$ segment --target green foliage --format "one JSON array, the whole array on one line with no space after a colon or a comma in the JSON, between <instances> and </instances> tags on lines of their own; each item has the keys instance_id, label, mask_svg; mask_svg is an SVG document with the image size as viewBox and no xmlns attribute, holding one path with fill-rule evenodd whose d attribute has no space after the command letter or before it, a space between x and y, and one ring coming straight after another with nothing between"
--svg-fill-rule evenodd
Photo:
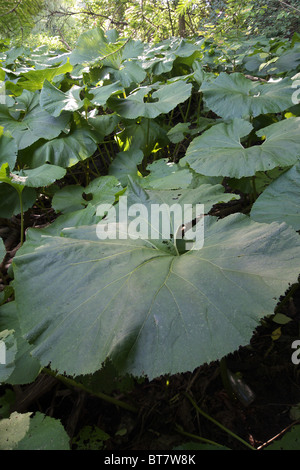
<instances>
[{"instance_id":1,"label":"green foliage","mask_svg":"<svg viewBox=\"0 0 300 470\"><path fill-rule=\"evenodd\" d=\"M22 39L23 38L30 33L34 25L34 17L43 7L43 1L33 0L4 0L1 2L0 15L0 32L1 36L6 38L10 37L14 37L17 31Z\"/></svg>"},{"instance_id":2,"label":"green foliage","mask_svg":"<svg viewBox=\"0 0 300 470\"><path fill-rule=\"evenodd\" d=\"M293 231L276 225L272 228L267 225L254 223L246 216L230 216L223 221L206 220L206 248L178 256L172 244L160 245L154 240L97 240L96 226L67 231L63 237L50 237L41 241L36 233L26 244L14 262L16 299L18 305L22 304L21 328L30 343L34 345L33 353L44 366L51 362L54 369L76 375L96 372L109 356L121 372L139 376L146 374L150 380L163 374L182 372L193 369L203 363L218 359L240 346L249 342L261 311L271 315L276 304L274 297L297 278L300 247L299 241ZM182 190L178 203L193 200L207 201L206 189ZM147 192L150 198L149 203L171 202L179 192ZM45 291L50 298L56 295L57 302L51 301L46 310L40 308L39 290ZM210 195L207 209L216 201L222 200L222 195ZM224 294L233 290L236 294L225 302ZM49 270L45 268L50 262L52 282L49 287ZM73 348L75 336L81 348ZM141 202L139 198L132 198L133 202ZM216 292L212 299L211 290ZM246 304L247 310L241 308Z\"/></svg>"},{"instance_id":3,"label":"green foliage","mask_svg":"<svg viewBox=\"0 0 300 470\"><path fill-rule=\"evenodd\" d=\"M299 162L298 162L284 173L267 187L265 191L261 194L254 204L251 211L251 217L257 221L271 222L276 220L285 222L290 225L296 230L300 230L299 192L300 186L300 173Z\"/></svg>"},{"instance_id":4,"label":"green foliage","mask_svg":"<svg viewBox=\"0 0 300 470\"><path fill-rule=\"evenodd\" d=\"M299 15L300 11L299 6L299 2L296 0L283 1L279 0L258 0L254 2L252 11L250 16L253 32L260 34L264 34L268 37L292 36L295 32L299 32Z\"/></svg>"},{"instance_id":5,"label":"green foliage","mask_svg":"<svg viewBox=\"0 0 300 470\"><path fill-rule=\"evenodd\" d=\"M300 122L300 118L293 118L272 124L256 132L257 137L263 137L264 141L259 145L249 146L245 149L241 143L241 139L249 135L253 128L249 122L241 119L233 118L231 124L221 123L216 125L199 136L194 139L187 150L186 155L182 161L187 163L197 172L209 176L227 176L233 178L237 178L253 176L258 172L271 170L279 166L290 166L297 163L300 146L299 126Z\"/></svg>"},{"instance_id":6,"label":"green foliage","mask_svg":"<svg viewBox=\"0 0 300 470\"><path fill-rule=\"evenodd\" d=\"M0 432L1 430L0 447L1 450L69 450L69 438L63 427L59 421L39 413L37 413L31 418L32 413L26 413L22 414L14 412L9 418L0 420Z\"/></svg>"},{"instance_id":7,"label":"green foliage","mask_svg":"<svg viewBox=\"0 0 300 470\"><path fill-rule=\"evenodd\" d=\"M76 44L77 36L86 30L97 26L106 31L115 27L123 36L138 38L145 42L157 42L170 37L181 36L181 37L218 36L220 40L227 38L238 38L245 34L250 36L263 34L269 37L280 36L291 37L293 33L299 30L299 6L297 0L286 2L279 0L239 0L212 0L208 2L201 0L168 0L163 2L156 0L129 1L119 0L113 3L106 0L89 0L79 3L74 0L46 0L42 2L9 0L3 3L0 13L0 33L3 38L11 37L23 44L30 45L46 44L51 48L55 49L62 46L67 50L72 50Z\"/></svg>"},{"instance_id":8,"label":"green foliage","mask_svg":"<svg viewBox=\"0 0 300 470\"><path fill-rule=\"evenodd\" d=\"M33 381L44 367L75 377L71 383L81 385L80 376L87 375L86 382L103 372L108 360L119 378L128 375L141 379L193 370L204 363L217 360L249 343L255 329L263 318L273 314L278 300L298 278L300 252L299 233L299 188L300 123L297 84L300 70L299 38L272 40L264 38L223 42L201 39L169 38L154 45L119 35L115 29L106 32L99 27L83 32L72 51L49 52L47 48L13 48L2 51L0 73L5 85L0 108L0 218L21 214L21 245L12 264L13 283L5 286L13 290L13 298L0 296L0 342L6 346L7 362L0 365L1 384L23 384ZM205 245L199 250L190 249L187 226L184 239L177 238L178 227L174 225L167 239L150 235L148 221L139 219L141 238L100 239L98 235L113 221L117 234L123 233L122 212L115 216L109 209L120 209L123 194L133 204L142 202L149 210L155 204L204 204ZM20 429L15 430L16 416L7 417L7 411L0 423L9 438L6 444L11 448L42 448L37 429L43 426L47 437L53 422L39 415L22 417ZM40 207L45 198L56 218L46 227L23 230L24 213ZM56 421L58 442L46 441L59 448L67 448L66 437ZM109 436L96 429L90 444L104 446ZM181 15L193 8L189 1L172 5ZM231 213L230 203L237 203L238 213ZM127 219L133 227L136 219L131 213ZM229 213L215 211L220 203ZM82 447L83 433L78 435L77 444ZM4 245L0 244L1 259L5 254ZM101 212L99 204L106 204L106 212Z\"/></svg>"}]
</instances>

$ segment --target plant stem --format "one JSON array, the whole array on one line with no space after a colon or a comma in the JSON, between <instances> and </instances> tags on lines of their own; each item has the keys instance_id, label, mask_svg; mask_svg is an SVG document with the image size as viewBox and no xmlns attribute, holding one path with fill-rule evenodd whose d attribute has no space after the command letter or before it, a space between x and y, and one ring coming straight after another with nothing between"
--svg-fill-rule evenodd
<instances>
[{"instance_id":1,"label":"plant stem","mask_svg":"<svg viewBox=\"0 0 300 470\"><path fill-rule=\"evenodd\" d=\"M90 181L89 172L89 163L87 160L86 165L82 162L80 162L82 168L84 173L85 173L86 183L86 185L87 187Z\"/></svg>"},{"instance_id":2,"label":"plant stem","mask_svg":"<svg viewBox=\"0 0 300 470\"><path fill-rule=\"evenodd\" d=\"M171 126L173 118L174 113L174 109L176 108L173 108L171 112L169 117L169 121L168 125Z\"/></svg>"},{"instance_id":3,"label":"plant stem","mask_svg":"<svg viewBox=\"0 0 300 470\"><path fill-rule=\"evenodd\" d=\"M201 410L191 397L187 393L183 393L189 400L197 411L198 412L203 416L230 435L232 437L236 439L246 446L248 448L252 450L257 450L244 440L227 428L202 410Z\"/></svg>"},{"instance_id":4,"label":"plant stem","mask_svg":"<svg viewBox=\"0 0 300 470\"><path fill-rule=\"evenodd\" d=\"M188 101L187 109L185 114L184 121L186 123L188 119L190 111L191 102L192 98L192 92Z\"/></svg>"},{"instance_id":5,"label":"plant stem","mask_svg":"<svg viewBox=\"0 0 300 470\"><path fill-rule=\"evenodd\" d=\"M184 123L185 121L185 116L182 110L182 108L180 104L178 104L178 108L180 112L181 116L183 120Z\"/></svg>"},{"instance_id":6,"label":"plant stem","mask_svg":"<svg viewBox=\"0 0 300 470\"><path fill-rule=\"evenodd\" d=\"M108 167L107 163L103 154L100 148L99 144L97 144L98 151L101 157L103 164L105 167L106 170Z\"/></svg>"},{"instance_id":7,"label":"plant stem","mask_svg":"<svg viewBox=\"0 0 300 470\"><path fill-rule=\"evenodd\" d=\"M181 434L183 435L191 438L197 440L216 446L219 446L222 445L215 442L197 435L190 433L187 432L182 429L181 426L177 425L176 426L176 431Z\"/></svg>"},{"instance_id":8,"label":"plant stem","mask_svg":"<svg viewBox=\"0 0 300 470\"><path fill-rule=\"evenodd\" d=\"M146 137L146 148L145 155L144 168L142 169L146 170L148 159L148 151L149 143L150 125L150 119L147 119Z\"/></svg>"},{"instance_id":9,"label":"plant stem","mask_svg":"<svg viewBox=\"0 0 300 470\"><path fill-rule=\"evenodd\" d=\"M254 202L257 198L257 191L256 187L255 176L252 176L252 180L253 192Z\"/></svg>"},{"instance_id":10,"label":"plant stem","mask_svg":"<svg viewBox=\"0 0 300 470\"><path fill-rule=\"evenodd\" d=\"M132 412L137 414L138 409L132 405L114 398L101 392L97 392L89 389L82 384L68 377L62 376L64 375L57 374L50 369L46 368L43 368L42 372L54 377L63 383L68 387L76 388L95 396L105 401L115 405Z\"/></svg>"},{"instance_id":11,"label":"plant stem","mask_svg":"<svg viewBox=\"0 0 300 470\"><path fill-rule=\"evenodd\" d=\"M202 95L199 91L199 97L197 109L197 126L199 126L200 115L201 109L202 99Z\"/></svg>"},{"instance_id":12,"label":"plant stem","mask_svg":"<svg viewBox=\"0 0 300 470\"><path fill-rule=\"evenodd\" d=\"M76 176L75 176L70 167L69 166L68 170L76 183L76 184L80 185L80 183Z\"/></svg>"},{"instance_id":13,"label":"plant stem","mask_svg":"<svg viewBox=\"0 0 300 470\"><path fill-rule=\"evenodd\" d=\"M107 154L110 161L111 163L113 160L113 159L106 144L106 142L103 142L103 145L105 149Z\"/></svg>"},{"instance_id":14,"label":"plant stem","mask_svg":"<svg viewBox=\"0 0 300 470\"><path fill-rule=\"evenodd\" d=\"M90 157L92 162L97 174L97 176L101 176L101 175L94 160L93 156Z\"/></svg>"},{"instance_id":15,"label":"plant stem","mask_svg":"<svg viewBox=\"0 0 300 470\"><path fill-rule=\"evenodd\" d=\"M20 242L21 246L23 245L24 241L24 214L23 207L22 192L20 191L18 191L19 198L20 204L20 209L21 225Z\"/></svg>"}]
</instances>

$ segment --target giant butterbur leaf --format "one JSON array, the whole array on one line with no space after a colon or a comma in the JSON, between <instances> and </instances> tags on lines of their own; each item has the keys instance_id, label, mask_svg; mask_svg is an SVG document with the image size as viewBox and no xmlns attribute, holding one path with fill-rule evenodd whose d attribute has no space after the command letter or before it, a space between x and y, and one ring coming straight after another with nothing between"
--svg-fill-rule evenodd
<instances>
[{"instance_id":1,"label":"giant butterbur leaf","mask_svg":"<svg viewBox=\"0 0 300 470\"><path fill-rule=\"evenodd\" d=\"M17 157L17 153L18 149L15 141L9 133L2 133L0 136L0 167L1 167L3 163L8 163L10 168L13 169L15 165Z\"/></svg>"},{"instance_id":2,"label":"giant butterbur leaf","mask_svg":"<svg viewBox=\"0 0 300 470\"><path fill-rule=\"evenodd\" d=\"M118 81L111 84L103 86L94 87L89 89L89 93L93 94L93 99L90 99L92 103L98 106L102 106L106 104L106 102L108 99L112 94L122 90L122 88L119 83L119 81Z\"/></svg>"},{"instance_id":3,"label":"giant butterbur leaf","mask_svg":"<svg viewBox=\"0 0 300 470\"><path fill-rule=\"evenodd\" d=\"M114 130L118 123L121 118L116 114L108 114L106 115L98 115L89 117L87 121L93 131L93 134L97 137L97 142L103 141L105 136L111 134Z\"/></svg>"},{"instance_id":4,"label":"giant butterbur leaf","mask_svg":"<svg viewBox=\"0 0 300 470\"><path fill-rule=\"evenodd\" d=\"M270 75L276 73L276 74L284 72L287 72L295 70L299 67L300 63L300 47L297 41L293 48L287 50L281 54L276 59L273 63L267 64L263 69L264 73Z\"/></svg>"},{"instance_id":5,"label":"giant butterbur leaf","mask_svg":"<svg viewBox=\"0 0 300 470\"><path fill-rule=\"evenodd\" d=\"M70 57L70 62L72 65L79 64L91 64L105 56L115 51L118 47L108 42L103 30L100 28L96 28L89 31L84 32L78 39L76 47L72 53Z\"/></svg>"},{"instance_id":6,"label":"giant butterbur leaf","mask_svg":"<svg viewBox=\"0 0 300 470\"><path fill-rule=\"evenodd\" d=\"M166 114L176 107L179 104L187 100L192 92L192 85L183 80L179 80L174 82L162 85L157 90L152 93L152 102L144 102L147 95L152 91L152 87L147 86L139 88L131 93L125 98L112 98L108 101L109 105L119 114L124 117L130 119L134 119L142 116L152 119L163 113Z\"/></svg>"},{"instance_id":7,"label":"giant butterbur leaf","mask_svg":"<svg viewBox=\"0 0 300 470\"><path fill-rule=\"evenodd\" d=\"M296 230L300 230L300 164L299 162L284 173L267 187L254 203L251 212L251 217L255 220L261 222L271 222L276 221L281 222L285 222L290 225Z\"/></svg>"},{"instance_id":8,"label":"giant butterbur leaf","mask_svg":"<svg viewBox=\"0 0 300 470\"><path fill-rule=\"evenodd\" d=\"M100 225L66 229L61 236L46 236L36 231L29 231L25 243L14 259L15 291L22 332L32 346L32 354L44 365L50 364L53 369L75 375L92 373L101 368L104 361L109 357L120 371L140 376L145 374L151 379L162 374L191 371L201 364L218 359L244 345L248 344L260 319L273 313L276 301L297 278L299 273L300 247L299 237L293 229L284 224L261 224L240 213L221 219L205 216L204 229L204 245L201 249L187 251L181 254L176 252L174 238L164 240L123 237L124 232L118 232L115 239L98 239L99 229L105 226L105 218ZM190 200L191 204L202 199L195 191L147 192L131 185L128 196L131 203L143 202L148 210L152 203L177 203L182 206Z\"/></svg>"},{"instance_id":9,"label":"giant butterbur leaf","mask_svg":"<svg viewBox=\"0 0 300 470\"><path fill-rule=\"evenodd\" d=\"M15 360L17 352L17 346L16 339L14 335L14 330L3 329L3 331L1 327L0 332L0 382L2 383L9 379L14 370L15 366Z\"/></svg>"},{"instance_id":10,"label":"giant butterbur leaf","mask_svg":"<svg viewBox=\"0 0 300 470\"><path fill-rule=\"evenodd\" d=\"M113 204L116 198L116 195L122 188L119 181L112 175L105 175L94 179L94 180L85 187L78 185L68 185L57 191L54 195L52 201L52 206L56 211L65 213L75 211L84 208L89 204L95 207L100 204L104 204L108 203Z\"/></svg>"},{"instance_id":11,"label":"giant butterbur leaf","mask_svg":"<svg viewBox=\"0 0 300 470\"><path fill-rule=\"evenodd\" d=\"M11 301L0 306L0 338L2 337L6 345L6 361L2 364L0 360L0 372L1 382L4 382L12 384L25 384L30 383L35 380L40 371L40 366L38 360L30 355L30 352L32 348L26 340L22 337L15 302ZM10 340L13 346L12 348L14 355L12 356L11 346L9 340ZM11 332L8 336L7 332Z\"/></svg>"},{"instance_id":12,"label":"giant butterbur leaf","mask_svg":"<svg viewBox=\"0 0 300 470\"><path fill-rule=\"evenodd\" d=\"M33 415L33 413L21 413L13 412L9 418L2 419L0 422L0 450L70 450L69 437L60 421L54 418L50 417L38 412Z\"/></svg>"},{"instance_id":13,"label":"giant butterbur leaf","mask_svg":"<svg viewBox=\"0 0 300 470\"><path fill-rule=\"evenodd\" d=\"M184 168L182 169L179 165L172 162L168 162L167 159L162 159L155 161L147 166L147 170L151 173L142 180L141 185L146 188L159 189L172 189L187 188L191 185L193 178L192 172L188 169Z\"/></svg>"},{"instance_id":14,"label":"giant butterbur leaf","mask_svg":"<svg viewBox=\"0 0 300 470\"><path fill-rule=\"evenodd\" d=\"M276 82L262 83L254 82L247 78L241 73L237 73L227 74L222 72L213 82L204 82L199 90L203 92L205 101L208 107L220 116L226 119L239 118L245 117L250 115L254 117L266 113L276 113L289 108L292 102L292 81L288 78L280 80Z\"/></svg>"},{"instance_id":15,"label":"giant butterbur leaf","mask_svg":"<svg viewBox=\"0 0 300 470\"><path fill-rule=\"evenodd\" d=\"M41 69L30 70L26 72L21 74L20 78L17 82L17 87L31 91L35 91L41 89L45 80L52 81L55 76L69 72L71 72L73 68L70 64L68 59L66 63L56 67L45 67Z\"/></svg>"},{"instance_id":16,"label":"giant butterbur leaf","mask_svg":"<svg viewBox=\"0 0 300 470\"><path fill-rule=\"evenodd\" d=\"M86 127L82 128L78 127L76 129L68 134L62 134L57 138L47 141L42 141L38 142L38 145L31 147L22 153L22 162L27 164L32 168L38 167L48 162L54 165L66 168L71 166L90 157L95 151L97 147L94 136L92 131Z\"/></svg>"},{"instance_id":17,"label":"giant butterbur leaf","mask_svg":"<svg viewBox=\"0 0 300 470\"><path fill-rule=\"evenodd\" d=\"M131 59L129 60L124 60L117 70L110 67L105 68L105 73L111 74L114 79L120 81L120 82L124 88L128 87L133 83L137 84L142 82L146 78L146 73L137 61Z\"/></svg>"},{"instance_id":18,"label":"giant butterbur leaf","mask_svg":"<svg viewBox=\"0 0 300 470\"><path fill-rule=\"evenodd\" d=\"M188 163L192 169L201 174L209 176L229 176L233 178L240 178L246 176L252 176L257 172L270 170L279 166L291 166L296 162L300 154L300 118L290 118L278 122L257 131L256 136L265 138L261 145L256 145L246 148L241 144L241 139L249 134L252 130L252 126L249 122L239 119L235 119L230 123L221 123L214 126L192 141L187 150L185 157L181 160L180 164Z\"/></svg>"},{"instance_id":19,"label":"giant butterbur leaf","mask_svg":"<svg viewBox=\"0 0 300 470\"><path fill-rule=\"evenodd\" d=\"M10 218L14 215L20 214L20 201L18 193L13 187L8 184L2 182L0 185L0 217L6 218ZM37 196L36 190L31 187L25 187L22 192L23 210L24 212L31 208L36 200Z\"/></svg>"},{"instance_id":20,"label":"giant butterbur leaf","mask_svg":"<svg viewBox=\"0 0 300 470\"><path fill-rule=\"evenodd\" d=\"M134 149L124 152L118 152L115 157L109 168L109 174L114 176L120 181L122 185L127 186L127 181L128 175L133 177L137 176L138 171L138 167L142 162L144 155L142 151L138 149L132 148Z\"/></svg>"},{"instance_id":21,"label":"giant butterbur leaf","mask_svg":"<svg viewBox=\"0 0 300 470\"><path fill-rule=\"evenodd\" d=\"M191 58L190 62L192 62L195 55L200 54L200 45L202 41L189 42L182 38L173 38L151 46L145 52L144 56L142 57L143 63L143 67L152 73L157 76L171 71L175 60L182 58Z\"/></svg>"},{"instance_id":22,"label":"giant butterbur leaf","mask_svg":"<svg viewBox=\"0 0 300 470\"><path fill-rule=\"evenodd\" d=\"M49 82L50 81L45 80L43 87L41 91L40 99L40 103L43 109L44 109L50 114L55 117L59 116L63 110L73 112L79 109L84 106L84 101L80 98L80 94L82 87L74 85L71 89L64 93Z\"/></svg>"},{"instance_id":23,"label":"giant butterbur leaf","mask_svg":"<svg viewBox=\"0 0 300 470\"><path fill-rule=\"evenodd\" d=\"M39 105L39 93L32 93L26 90L22 94L18 99L17 107L17 111L13 111L13 110L4 105L0 105L0 125L13 136L20 150L28 147L41 138L48 139L52 139L58 136L66 127L69 121L69 117L67 113L56 117L52 116ZM22 110L24 113L23 117L21 114Z\"/></svg>"},{"instance_id":24,"label":"giant butterbur leaf","mask_svg":"<svg viewBox=\"0 0 300 470\"><path fill-rule=\"evenodd\" d=\"M118 69L122 61L129 58L136 57L143 49L143 44L139 41L129 40L125 41L124 39L115 42L111 42L108 37L101 28L97 28L84 32L79 38L76 46L70 57L70 62L72 65L79 64L86 64L93 65L101 61L103 65L110 66L116 69Z\"/></svg>"},{"instance_id":25,"label":"giant butterbur leaf","mask_svg":"<svg viewBox=\"0 0 300 470\"><path fill-rule=\"evenodd\" d=\"M54 235L60 235L65 228L70 227L77 227L79 226L96 224L100 218L96 216L96 208L89 203L88 206L84 208L81 207L80 209L75 208L75 210L58 216L53 222L43 229L39 228L39 232L42 230L47 235L51 234Z\"/></svg>"},{"instance_id":26,"label":"giant butterbur leaf","mask_svg":"<svg viewBox=\"0 0 300 470\"><path fill-rule=\"evenodd\" d=\"M19 172L11 175L12 181L14 183L20 184L28 187L37 188L47 186L56 181L63 178L66 174L66 170L62 167L48 164L44 164L34 169L28 170L22 170Z\"/></svg>"}]
</instances>

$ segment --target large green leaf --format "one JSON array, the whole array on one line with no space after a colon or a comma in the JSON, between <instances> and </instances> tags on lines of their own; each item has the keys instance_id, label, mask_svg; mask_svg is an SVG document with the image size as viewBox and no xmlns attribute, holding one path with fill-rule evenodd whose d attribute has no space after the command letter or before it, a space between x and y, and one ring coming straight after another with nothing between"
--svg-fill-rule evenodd
<instances>
[{"instance_id":1,"label":"large green leaf","mask_svg":"<svg viewBox=\"0 0 300 470\"><path fill-rule=\"evenodd\" d=\"M190 232L192 219L198 217L196 210L196 205L201 203L205 214L207 214L214 205L221 202L227 202L234 199L238 199L240 197L231 193L225 194L223 185L204 182L194 188L184 188L185 181L183 176L182 181L182 186L174 190L170 181L165 185L171 189L161 188L159 184L153 190L150 184L150 189L144 189L139 179L134 179L129 176L126 191L121 194L127 197L127 205L120 204L118 214L116 217L113 211L109 212L104 220L104 225L113 224L108 229L114 230L115 223L117 223L120 231L126 230L130 237L137 238L136 230L139 232L138 237L142 237L146 240L151 239L148 243L159 248L175 254L186 250L185 242L190 238ZM178 206L182 209L180 214L181 220L174 217L170 217L170 241L163 236L163 225L158 226L155 220L155 216L145 217L144 208L149 215L153 213L151 209L161 205L164 210L168 212L168 208L174 207L175 203L175 213ZM143 204L144 207L137 220L132 220L131 216L126 214L127 208L132 206L136 208L136 204ZM183 221L182 213L187 204L193 205L191 215L187 215L188 219ZM186 224L186 233L185 240L178 236L179 231L182 223ZM97 215L101 215L101 205L97 209ZM124 223L126 217L128 220L128 224ZM146 177L142 182L148 179ZM147 182L144 186L147 188ZM185 174L185 170L181 171Z\"/></svg>"},{"instance_id":2,"label":"large green leaf","mask_svg":"<svg viewBox=\"0 0 300 470\"><path fill-rule=\"evenodd\" d=\"M2 133L0 137L0 167L1 167L3 163L8 163L10 169L13 169L15 165L17 158L17 153L18 149L15 141L10 134L6 132L7 133Z\"/></svg>"},{"instance_id":3,"label":"large green leaf","mask_svg":"<svg viewBox=\"0 0 300 470\"><path fill-rule=\"evenodd\" d=\"M12 181L13 182L24 186L37 188L47 186L51 184L57 180L61 179L66 175L66 170L60 166L45 164L34 169L26 170L22 170L19 172L11 175Z\"/></svg>"},{"instance_id":4,"label":"large green leaf","mask_svg":"<svg viewBox=\"0 0 300 470\"><path fill-rule=\"evenodd\" d=\"M52 116L39 105L39 92L33 93L25 90L18 99L17 108L20 112L8 108L4 105L0 105L0 125L4 127L5 130L9 131L14 138L20 150L30 146L32 144L41 138L48 139L52 139L58 136L66 127L69 121L69 117L68 113L62 114L61 116L57 117ZM23 112L24 116L20 114Z\"/></svg>"},{"instance_id":5,"label":"large green leaf","mask_svg":"<svg viewBox=\"0 0 300 470\"><path fill-rule=\"evenodd\" d=\"M284 72L296 71L300 64L300 45L296 42L293 48L289 49L282 53L277 56L274 61L269 61L272 63L266 63L262 69L265 74L272 75Z\"/></svg>"},{"instance_id":6,"label":"large green leaf","mask_svg":"<svg viewBox=\"0 0 300 470\"><path fill-rule=\"evenodd\" d=\"M41 69L30 70L26 72L21 74L19 79L16 84L17 88L20 87L20 89L24 89L34 92L32 91L40 90L43 86L44 81L46 80L50 82L58 75L67 73L72 71L73 67L70 64L68 59L65 64L55 67L47 67L45 66Z\"/></svg>"},{"instance_id":7,"label":"large green leaf","mask_svg":"<svg viewBox=\"0 0 300 470\"><path fill-rule=\"evenodd\" d=\"M70 227L76 227L86 225L93 225L100 221L100 217L96 217L96 208L89 203L87 207L78 209L68 213L60 215L51 224L46 227L42 229L41 228L37 229L41 234L41 230L47 235L51 234L54 235L60 235L65 228Z\"/></svg>"},{"instance_id":8,"label":"large green leaf","mask_svg":"<svg viewBox=\"0 0 300 470\"><path fill-rule=\"evenodd\" d=\"M285 222L290 225L296 230L300 230L300 162L284 173L267 187L254 203L250 214L253 219L259 222L271 222L276 221L281 222Z\"/></svg>"},{"instance_id":9,"label":"large green leaf","mask_svg":"<svg viewBox=\"0 0 300 470\"><path fill-rule=\"evenodd\" d=\"M41 91L40 99L40 103L43 109L44 109L50 114L55 117L59 116L63 110L73 112L79 109L84 106L84 101L80 98L80 94L82 87L75 85L68 91L64 93L49 82L50 81L45 80L43 87Z\"/></svg>"},{"instance_id":10,"label":"large green leaf","mask_svg":"<svg viewBox=\"0 0 300 470\"><path fill-rule=\"evenodd\" d=\"M118 81L111 84L102 86L93 87L89 89L89 93L90 93L94 96L92 97L91 102L97 106L101 106L105 105L109 97L114 93L122 91L122 87L120 85L119 81Z\"/></svg>"},{"instance_id":11,"label":"large green leaf","mask_svg":"<svg viewBox=\"0 0 300 470\"><path fill-rule=\"evenodd\" d=\"M200 55L200 45L202 41L187 42L187 40L180 38L173 38L155 45L151 45L147 47L144 54L142 57L143 63L143 67L154 75L158 76L159 75L170 72L176 59L193 58L197 55Z\"/></svg>"},{"instance_id":12,"label":"large green leaf","mask_svg":"<svg viewBox=\"0 0 300 470\"><path fill-rule=\"evenodd\" d=\"M199 90L203 92L206 105L218 115L226 119L238 118L242 118L250 115L254 117L262 114L279 112L289 108L292 102L292 81L288 78L273 82L264 83L252 81L240 73L227 74L222 72L213 82L204 82Z\"/></svg>"},{"instance_id":13,"label":"large green leaf","mask_svg":"<svg viewBox=\"0 0 300 470\"><path fill-rule=\"evenodd\" d=\"M160 159L147 166L147 170L151 173L141 181L141 185L145 188L158 189L174 189L187 188L191 185L193 178L192 172L188 169L185 168L183 169L177 164L170 162L166 159Z\"/></svg>"},{"instance_id":14,"label":"large green leaf","mask_svg":"<svg viewBox=\"0 0 300 470\"><path fill-rule=\"evenodd\" d=\"M27 149L22 154L22 163L25 163L32 168L36 168L48 162L48 163L65 168L75 165L75 164L88 158L93 155L97 148L95 141L95 137L92 131L86 127L82 128L78 127L68 134L64 134L52 140L46 141L40 141L35 145Z\"/></svg>"},{"instance_id":15,"label":"large green leaf","mask_svg":"<svg viewBox=\"0 0 300 470\"><path fill-rule=\"evenodd\" d=\"M110 98L108 102L109 106L122 116L129 119L135 119L142 116L152 119L163 113L166 114L176 107L179 104L187 100L192 92L192 85L183 80L179 80L174 82L162 85L157 90L152 93L152 98L153 102L144 102L145 97L152 91L152 87L148 86L139 88L131 93L125 98Z\"/></svg>"},{"instance_id":16,"label":"large green leaf","mask_svg":"<svg viewBox=\"0 0 300 470\"><path fill-rule=\"evenodd\" d=\"M122 60L135 57L143 50L143 44L139 41L130 40L126 41L123 39L112 43L101 28L96 28L85 32L79 37L76 46L70 57L70 62L72 65L79 64L94 65L100 62L106 66L111 66L116 69L120 67ZM115 40L118 38L112 38Z\"/></svg>"},{"instance_id":17,"label":"large green leaf","mask_svg":"<svg viewBox=\"0 0 300 470\"><path fill-rule=\"evenodd\" d=\"M142 162L144 155L142 151L134 148L125 152L118 152L115 157L109 168L109 174L114 176L120 181L122 185L126 186L128 179L128 175L132 177L136 177L138 172L138 167Z\"/></svg>"},{"instance_id":18,"label":"large green leaf","mask_svg":"<svg viewBox=\"0 0 300 470\"><path fill-rule=\"evenodd\" d=\"M95 115L88 117L88 123L91 127L95 136L97 137L97 142L102 142L104 139L104 137L112 133L120 120L120 117L116 114L108 114L106 115Z\"/></svg>"},{"instance_id":19,"label":"large green leaf","mask_svg":"<svg viewBox=\"0 0 300 470\"><path fill-rule=\"evenodd\" d=\"M52 207L58 212L67 213L82 209L88 205L95 207L100 204L108 203L113 204L115 201L116 195L122 188L119 181L113 175L105 175L95 179L88 185L84 187L77 185L68 185L56 192L53 197L52 202Z\"/></svg>"},{"instance_id":20,"label":"large green leaf","mask_svg":"<svg viewBox=\"0 0 300 470\"><path fill-rule=\"evenodd\" d=\"M206 216L204 248L179 255L170 249L174 239L159 244L157 240L131 239L114 239L98 240L95 226L66 229L62 237L41 235L36 231L29 231L25 243L14 259L15 291L22 331L33 347L32 353L44 365L51 363L53 369L76 375L91 373L99 369L107 358L111 358L119 370L139 376L145 374L151 379L162 374L190 371L203 363L215 360L249 343L254 330L263 316L272 314L277 300L297 278L299 273L300 241L293 229L283 224L258 224L240 213L222 219ZM135 189L129 193L131 202L159 202L188 202L188 192L183 196L182 192L153 193ZM195 202L197 194L191 191L190 201ZM39 299L43 291L43 304Z\"/></svg>"},{"instance_id":21,"label":"large green leaf","mask_svg":"<svg viewBox=\"0 0 300 470\"><path fill-rule=\"evenodd\" d=\"M15 367L15 361L17 353L17 342L14 334L14 330L10 329L4 329L0 328L0 383L3 383L7 381L14 371Z\"/></svg>"},{"instance_id":22,"label":"large green leaf","mask_svg":"<svg viewBox=\"0 0 300 470\"><path fill-rule=\"evenodd\" d=\"M70 450L69 438L60 421L38 412L34 414L30 412L22 414L15 412L8 418L0 420L0 450Z\"/></svg>"},{"instance_id":23,"label":"large green leaf","mask_svg":"<svg viewBox=\"0 0 300 470\"><path fill-rule=\"evenodd\" d=\"M19 196L16 190L11 186L5 183L0 183L0 217L6 218L10 218L14 215L20 214L20 203ZM22 192L23 210L24 212L31 208L36 200L37 196L36 189L32 188L26 186Z\"/></svg>"},{"instance_id":24,"label":"large green leaf","mask_svg":"<svg viewBox=\"0 0 300 470\"><path fill-rule=\"evenodd\" d=\"M72 53L70 57L70 62L72 65L79 64L92 64L96 61L109 54L115 51L119 47L109 43L106 38L103 29L98 28L84 32L79 38L76 47Z\"/></svg>"},{"instance_id":25,"label":"large green leaf","mask_svg":"<svg viewBox=\"0 0 300 470\"><path fill-rule=\"evenodd\" d=\"M32 347L21 335L19 320L16 307L15 302L11 301L0 306L0 332L10 332L10 335L5 334L5 339L4 340L7 346L7 357L6 364L0 364L0 372L1 382L5 382L11 384L27 384L33 382L36 378L40 371L40 365L37 359L31 356L30 354Z\"/></svg>"},{"instance_id":26,"label":"large green leaf","mask_svg":"<svg viewBox=\"0 0 300 470\"><path fill-rule=\"evenodd\" d=\"M120 81L120 82L124 88L128 87L133 83L138 84L142 82L146 77L146 73L141 66L138 61L130 59L131 60L126 60L122 62L118 69L116 69L109 67L105 67L105 74L109 73L114 79Z\"/></svg>"},{"instance_id":27,"label":"large green leaf","mask_svg":"<svg viewBox=\"0 0 300 470\"><path fill-rule=\"evenodd\" d=\"M295 164L300 154L300 118L290 118L275 123L256 132L257 137L266 137L261 145L255 145L251 147L244 148L241 142L241 138L248 135L252 130L252 126L249 122L239 119L235 119L230 123L221 123L214 126L192 141L187 150L185 157L181 160L181 164L188 163L192 169L201 174L211 176L229 176L233 178L240 178L246 176L252 176L259 171L267 171L279 166L290 166Z\"/></svg>"}]
</instances>

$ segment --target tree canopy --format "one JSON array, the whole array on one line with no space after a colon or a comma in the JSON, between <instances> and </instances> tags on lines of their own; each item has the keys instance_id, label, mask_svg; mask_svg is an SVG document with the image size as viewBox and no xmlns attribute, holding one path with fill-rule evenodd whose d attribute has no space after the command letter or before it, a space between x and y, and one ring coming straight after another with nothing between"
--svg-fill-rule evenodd
<instances>
[{"instance_id":1,"label":"tree canopy","mask_svg":"<svg viewBox=\"0 0 300 470\"><path fill-rule=\"evenodd\" d=\"M106 30L114 28L123 35L138 38L144 41L159 41L172 36L192 37L204 35L237 36L244 34L250 35L285 36L289 37L299 29L299 7L298 0L165 0L117 0L113 2L106 0L45 0L41 1L33 0L6 0L1 2L0 13L0 38L12 38L16 41L41 43L46 42L69 49L73 48L80 33L89 28L98 26Z\"/></svg>"}]
</instances>

